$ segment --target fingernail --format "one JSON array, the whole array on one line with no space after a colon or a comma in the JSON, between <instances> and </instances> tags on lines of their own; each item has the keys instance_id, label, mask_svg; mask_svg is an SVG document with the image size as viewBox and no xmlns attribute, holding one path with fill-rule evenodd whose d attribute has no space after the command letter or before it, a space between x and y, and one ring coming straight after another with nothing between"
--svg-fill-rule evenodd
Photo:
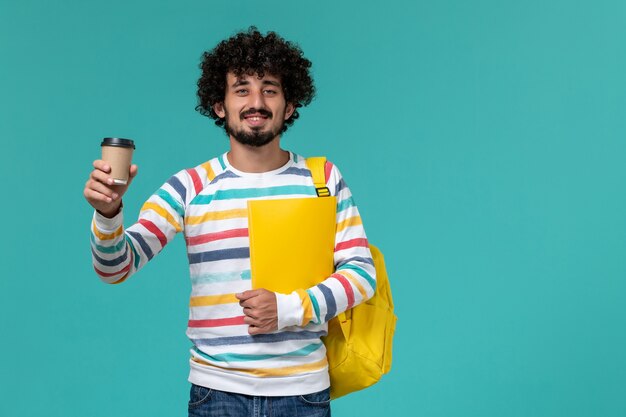
<instances>
[{"instance_id":1,"label":"fingernail","mask_svg":"<svg viewBox=\"0 0 626 417\"><path fill-rule=\"evenodd\" d=\"M113 193L112 196L113 199L117 199L118 198L118 194L117 193Z\"/></svg>"},{"instance_id":2,"label":"fingernail","mask_svg":"<svg viewBox=\"0 0 626 417\"><path fill-rule=\"evenodd\" d=\"M108 178L107 180L107 184L112 185L113 185L113 180L112 178Z\"/></svg>"}]
</instances>

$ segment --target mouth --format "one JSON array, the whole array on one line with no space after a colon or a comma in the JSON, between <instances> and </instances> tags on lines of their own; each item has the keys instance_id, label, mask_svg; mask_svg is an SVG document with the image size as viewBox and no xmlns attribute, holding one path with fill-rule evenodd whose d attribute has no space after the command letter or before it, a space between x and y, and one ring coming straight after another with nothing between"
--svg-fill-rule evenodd
<instances>
[{"instance_id":1,"label":"mouth","mask_svg":"<svg viewBox=\"0 0 626 417\"><path fill-rule=\"evenodd\" d=\"M252 127L259 127L264 125L269 118L268 115L267 115L260 113L251 113L253 114L244 115L243 118L246 122L246 123Z\"/></svg>"}]
</instances>

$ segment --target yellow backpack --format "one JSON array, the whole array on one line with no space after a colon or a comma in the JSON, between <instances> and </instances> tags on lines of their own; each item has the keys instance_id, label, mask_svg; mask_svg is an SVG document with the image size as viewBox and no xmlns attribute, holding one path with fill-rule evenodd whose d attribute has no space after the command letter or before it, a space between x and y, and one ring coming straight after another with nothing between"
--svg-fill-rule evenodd
<instances>
[{"instance_id":1,"label":"yellow backpack","mask_svg":"<svg viewBox=\"0 0 626 417\"><path fill-rule=\"evenodd\" d=\"M328 322L328 335L323 339L327 350L331 388L331 399L335 399L347 394L371 386L390 370L392 361L392 343L397 318L393 311L394 307L383 255L377 247L370 245L377 276L375 294L371 299L348 310ZM325 171L326 157L313 157L306 160L307 165L311 172L318 195L322 197L330 195L326 186Z\"/></svg>"}]
</instances>

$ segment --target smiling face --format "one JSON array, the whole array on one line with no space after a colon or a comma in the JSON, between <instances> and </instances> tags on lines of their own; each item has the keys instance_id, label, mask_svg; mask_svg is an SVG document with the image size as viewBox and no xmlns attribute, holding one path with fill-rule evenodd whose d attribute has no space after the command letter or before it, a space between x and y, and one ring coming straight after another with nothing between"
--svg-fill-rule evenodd
<instances>
[{"instance_id":1,"label":"smiling face","mask_svg":"<svg viewBox=\"0 0 626 417\"><path fill-rule=\"evenodd\" d=\"M280 135L285 121L293 114L294 106L286 102L280 79L267 73L263 77L243 74L237 77L230 71L226 78L225 101L213 105L215 113L221 118L225 118L225 128L230 137L245 145L258 147L268 144Z\"/></svg>"}]
</instances>

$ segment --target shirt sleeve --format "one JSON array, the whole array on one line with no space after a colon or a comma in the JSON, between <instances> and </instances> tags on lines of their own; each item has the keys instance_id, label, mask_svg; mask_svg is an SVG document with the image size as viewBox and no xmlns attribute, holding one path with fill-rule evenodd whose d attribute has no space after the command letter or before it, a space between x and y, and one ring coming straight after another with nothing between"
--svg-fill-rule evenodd
<instances>
[{"instance_id":1,"label":"shirt sleeve","mask_svg":"<svg viewBox=\"0 0 626 417\"><path fill-rule=\"evenodd\" d=\"M123 210L112 218L107 218L95 211L91 229L91 244L93 264L95 271L103 282L114 284L121 283L140 269L157 254L172 240L177 233L182 231L184 227L185 202L189 197L191 188L190 179L186 171L182 171L173 176L150 197L141 208L138 221L127 229L123 228Z\"/></svg>"},{"instance_id":2,"label":"shirt sleeve","mask_svg":"<svg viewBox=\"0 0 626 417\"><path fill-rule=\"evenodd\" d=\"M297 290L289 294L276 294L278 311L278 329L292 326L304 326L310 323L319 324L326 322L341 313L371 298L376 290L376 274L368 242L360 215L351 192L337 167L327 161L326 169L327 185L332 195L337 196L336 235L335 239L334 258L335 272L319 284L310 288Z\"/></svg>"}]
</instances>

